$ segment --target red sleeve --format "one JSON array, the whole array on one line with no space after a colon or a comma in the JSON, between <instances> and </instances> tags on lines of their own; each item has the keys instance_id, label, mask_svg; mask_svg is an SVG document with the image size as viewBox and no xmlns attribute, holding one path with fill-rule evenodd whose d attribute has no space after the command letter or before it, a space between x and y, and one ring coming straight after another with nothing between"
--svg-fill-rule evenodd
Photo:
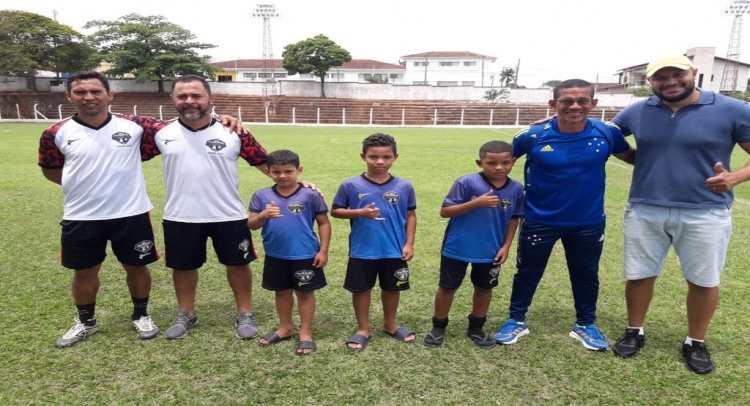
<instances>
[{"instance_id":1,"label":"red sleeve","mask_svg":"<svg viewBox=\"0 0 750 406\"><path fill-rule=\"evenodd\" d=\"M252 134L242 135L237 134L241 141L241 147L240 156L252 166L256 166L264 164L266 162L267 152L257 141Z\"/></svg>"},{"instance_id":2,"label":"red sleeve","mask_svg":"<svg viewBox=\"0 0 750 406\"><path fill-rule=\"evenodd\" d=\"M43 168L50 169L59 169L64 167L65 157L55 143L56 132L68 121L64 120L55 124L44 131L40 138L38 153L38 165Z\"/></svg>"},{"instance_id":3,"label":"red sleeve","mask_svg":"<svg viewBox=\"0 0 750 406\"><path fill-rule=\"evenodd\" d=\"M155 137L157 132L170 123L168 122L149 117L130 115L126 115L121 117L123 118L132 121L138 125L143 129L143 133L140 144L141 160L143 161L147 161L161 154L156 144Z\"/></svg>"}]
</instances>

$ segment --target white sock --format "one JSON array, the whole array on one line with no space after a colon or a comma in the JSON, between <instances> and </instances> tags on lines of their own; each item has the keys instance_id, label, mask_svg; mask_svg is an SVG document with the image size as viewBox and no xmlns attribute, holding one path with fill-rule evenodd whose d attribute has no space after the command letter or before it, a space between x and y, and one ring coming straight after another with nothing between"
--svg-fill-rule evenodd
<instances>
[{"instance_id":1,"label":"white sock","mask_svg":"<svg viewBox=\"0 0 750 406\"><path fill-rule=\"evenodd\" d=\"M644 335L644 328L642 327L633 327L629 326L626 328L631 329L638 329L639 331L638 335Z\"/></svg>"},{"instance_id":2,"label":"white sock","mask_svg":"<svg viewBox=\"0 0 750 406\"><path fill-rule=\"evenodd\" d=\"M692 345L693 340L694 341L699 342L704 342L704 340L700 340L692 338L688 336L685 341L685 344Z\"/></svg>"}]
</instances>

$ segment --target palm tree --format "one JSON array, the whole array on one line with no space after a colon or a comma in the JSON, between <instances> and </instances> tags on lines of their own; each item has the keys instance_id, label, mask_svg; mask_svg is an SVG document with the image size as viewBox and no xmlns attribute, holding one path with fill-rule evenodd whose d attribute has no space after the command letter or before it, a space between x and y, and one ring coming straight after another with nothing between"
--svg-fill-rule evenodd
<instances>
[{"instance_id":1,"label":"palm tree","mask_svg":"<svg viewBox=\"0 0 750 406\"><path fill-rule=\"evenodd\" d=\"M500 80L501 86L507 86L510 82L515 80L515 69L511 68L503 68L503 69L500 73Z\"/></svg>"}]
</instances>

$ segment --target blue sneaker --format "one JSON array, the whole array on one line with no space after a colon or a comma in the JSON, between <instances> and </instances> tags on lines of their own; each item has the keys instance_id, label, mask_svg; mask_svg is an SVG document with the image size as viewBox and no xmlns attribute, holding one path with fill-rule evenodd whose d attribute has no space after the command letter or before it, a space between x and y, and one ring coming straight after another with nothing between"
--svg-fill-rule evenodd
<instances>
[{"instance_id":1,"label":"blue sneaker","mask_svg":"<svg viewBox=\"0 0 750 406\"><path fill-rule=\"evenodd\" d=\"M518 323L513 319L509 319L501 326L500 326L494 335L494 341L499 344L503 344L507 345L516 343L519 338L529 333L529 330L525 322Z\"/></svg>"},{"instance_id":2,"label":"blue sneaker","mask_svg":"<svg viewBox=\"0 0 750 406\"><path fill-rule=\"evenodd\" d=\"M610 348L606 338L593 323L584 327L578 326L577 323L569 334L569 336L578 340L582 343L585 348L596 351L606 351Z\"/></svg>"}]
</instances>

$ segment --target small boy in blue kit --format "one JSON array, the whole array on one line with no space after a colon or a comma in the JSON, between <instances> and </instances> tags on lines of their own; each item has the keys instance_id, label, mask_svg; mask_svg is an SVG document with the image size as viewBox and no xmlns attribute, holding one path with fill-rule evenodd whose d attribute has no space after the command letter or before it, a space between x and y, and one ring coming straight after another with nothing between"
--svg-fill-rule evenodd
<instances>
[{"instance_id":1,"label":"small boy in blue kit","mask_svg":"<svg viewBox=\"0 0 750 406\"><path fill-rule=\"evenodd\" d=\"M348 349L359 352L366 348L371 337L369 319L372 287L379 278L383 311L383 332L401 342L410 343L416 339L415 333L410 329L396 325L396 315L401 291L409 289L409 269L407 264L413 257L413 247L417 225L415 192L411 182L391 175L388 171L398 157L396 143L393 137L387 134L377 133L364 138L361 156L368 169L362 175L345 180L340 187L334 199L331 214L334 218L350 219L351 229L349 240L350 250L344 288L352 292L357 328L356 332L345 341Z\"/></svg>"},{"instance_id":2,"label":"small boy in blue kit","mask_svg":"<svg viewBox=\"0 0 750 406\"><path fill-rule=\"evenodd\" d=\"M265 255L262 287L275 292L275 301L280 322L279 329L262 337L258 342L262 346L272 345L292 338L295 334L292 316L295 292L297 297L300 320L299 340L295 354L307 355L315 351L317 347L312 337L312 324L316 306L315 291L327 285L323 269L328 260L328 252L331 234L331 226L327 215L328 209L323 198L317 191L298 185L297 178L303 171L297 154L288 150L278 150L267 155L266 164L275 186L255 191L249 207L250 214L248 225L253 231L261 228ZM313 221L318 223L319 240L313 230Z\"/></svg>"},{"instance_id":3,"label":"small boy in blue kit","mask_svg":"<svg viewBox=\"0 0 750 406\"><path fill-rule=\"evenodd\" d=\"M471 278L474 288L472 312L468 316L467 336L480 348L492 348L495 344L493 338L483 330L492 296L492 289L497 286L500 266L507 260L510 248L519 220L523 215L523 184L508 177L516 160L513 156L512 146L505 141L489 141L479 149L479 159L475 162L483 171L463 176L455 181L444 201L440 213L441 217L450 218L444 237L441 256L439 286L435 296L433 328L424 338L424 344L433 347L440 347L444 341L445 331L449 321L448 317L455 293L463 282L469 262L472 266Z\"/></svg>"}]
</instances>

